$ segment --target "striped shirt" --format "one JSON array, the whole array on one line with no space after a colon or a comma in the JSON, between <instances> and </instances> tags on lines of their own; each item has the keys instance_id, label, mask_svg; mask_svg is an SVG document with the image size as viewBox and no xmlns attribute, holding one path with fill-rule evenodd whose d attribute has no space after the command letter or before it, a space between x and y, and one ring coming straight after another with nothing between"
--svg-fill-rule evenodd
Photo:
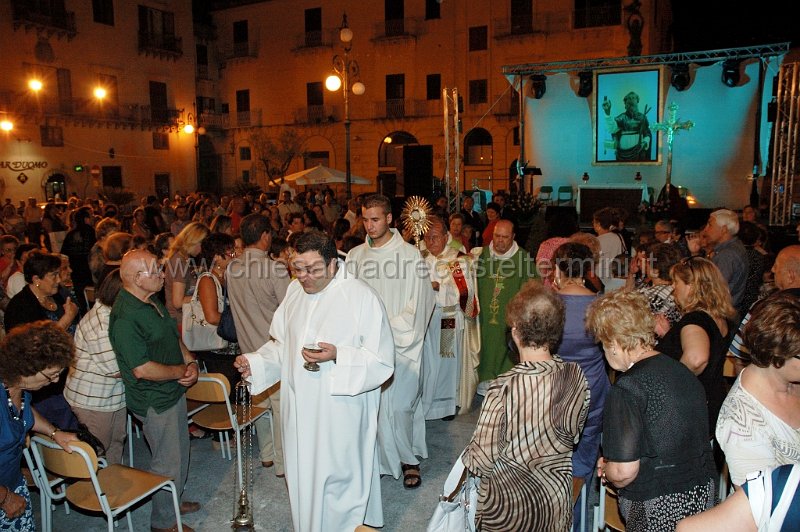
<instances>
[{"instance_id":1,"label":"striped shirt","mask_svg":"<svg viewBox=\"0 0 800 532\"><path fill-rule=\"evenodd\" d=\"M98 301L79 323L74 338L76 349L76 354L65 383L64 396L70 405L89 410L112 412L126 407L124 383L119 375L119 369L114 351L109 340L109 320L111 308Z\"/></svg>"}]
</instances>

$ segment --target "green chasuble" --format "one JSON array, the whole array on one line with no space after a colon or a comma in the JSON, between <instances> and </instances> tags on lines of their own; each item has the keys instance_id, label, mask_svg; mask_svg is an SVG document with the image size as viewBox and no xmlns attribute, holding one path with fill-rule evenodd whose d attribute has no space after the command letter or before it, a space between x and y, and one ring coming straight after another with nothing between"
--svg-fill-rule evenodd
<instances>
[{"instance_id":1,"label":"green chasuble","mask_svg":"<svg viewBox=\"0 0 800 532\"><path fill-rule=\"evenodd\" d=\"M481 344L480 364L478 369L480 382L491 380L513 367L509 354L506 337L507 326L505 319L506 306L528 280L536 277L535 262L524 249L520 248L510 259L491 259L489 246L485 246L480 254L477 266L478 291L480 306L479 318L480 322Z\"/></svg>"}]
</instances>

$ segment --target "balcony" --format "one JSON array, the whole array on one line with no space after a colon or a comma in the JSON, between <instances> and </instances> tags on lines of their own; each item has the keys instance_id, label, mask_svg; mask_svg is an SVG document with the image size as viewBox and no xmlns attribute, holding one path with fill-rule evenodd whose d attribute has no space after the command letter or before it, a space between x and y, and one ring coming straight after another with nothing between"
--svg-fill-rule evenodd
<instances>
[{"instance_id":1,"label":"balcony","mask_svg":"<svg viewBox=\"0 0 800 532\"><path fill-rule=\"evenodd\" d=\"M212 22L203 21L203 22L195 20L193 25L194 27L194 35L198 41L207 42L215 41L218 38L216 26Z\"/></svg>"},{"instance_id":2,"label":"balcony","mask_svg":"<svg viewBox=\"0 0 800 532\"><path fill-rule=\"evenodd\" d=\"M179 57L183 55L182 48L182 39L172 34L167 34L143 32L140 31L138 35L138 44L139 52L149 56L175 60Z\"/></svg>"},{"instance_id":3,"label":"balcony","mask_svg":"<svg viewBox=\"0 0 800 532\"><path fill-rule=\"evenodd\" d=\"M38 2L30 0L12 0L12 14L14 29L22 27L27 31L32 30L50 35L55 35L59 38L64 37L71 39L77 34L74 12L68 12L64 7L64 2Z\"/></svg>"},{"instance_id":4,"label":"balcony","mask_svg":"<svg viewBox=\"0 0 800 532\"><path fill-rule=\"evenodd\" d=\"M385 101L375 102L375 114L376 118L396 119L415 118L420 118L440 115L442 112L440 101L436 100L417 100L395 99L388 99Z\"/></svg>"},{"instance_id":5,"label":"balcony","mask_svg":"<svg viewBox=\"0 0 800 532\"><path fill-rule=\"evenodd\" d=\"M261 126L261 109L253 109L255 110L243 111L236 111L236 122L234 127L246 127Z\"/></svg>"},{"instance_id":6,"label":"balcony","mask_svg":"<svg viewBox=\"0 0 800 532\"><path fill-rule=\"evenodd\" d=\"M519 101L518 97L512 97L507 94L502 96L499 95L494 97L493 102L496 102L492 108L492 114L500 120L513 120L517 118L519 114Z\"/></svg>"},{"instance_id":7,"label":"balcony","mask_svg":"<svg viewBox=\"0 0 800 532\"><path fill-rule=\"evenodd\" d=\"M512 20L508 18L495 19L493 22L493 34L494 38L499 40L513 38L525 38L536 35L543 34L563 33L571 30L571 22L569 14L565 12L557 12L555 13L542 13L530 18L523 17L519 19Z\"/></svg>"},{"instance_id":8,"label":"balcony","mask_svg":"<svg viewBox=\"0 0 800 532\"><path fill-rule=\"evenodd\" d=\"M236 42L231 44L222 50L221 54L223 61L228 61L253 58L258 58L258 44L255 40L248 42Z\"/></svg>"},{"instance_id":9,"label":"balcony","mask_svg":"<svg viewBox=\"0 0 800 532\"><path fill-rule=\"evenodd\" d=\"M226 129L230 127L229 113L220 113L209 111L203 111L198 118L198 126L204 127L208 130L213 130Z\"/></svg>"},{"instance_id":10,"label":"balcony","mask_svg":"<svg viewBox=\"0 0 800 532\"><path fill-rule=\"evenodd\" d=\"M325 105L312 105L310 106L302 107L296 110L294 116L294 123L304 125L322 124L324 123L335 122L341 119L341 114L339 106Z\"/></svg>"},{"instance_id":11,"label":"balcony","mask_svg":"<svg viewBox=\"0 0 800 532\"><path fill-rule=\"evenodd\" d=\"M389 40L393 41L400 40L414 40L424 32L425 28L423 21L419 18L405 18L401 19L388 19L375 24L373 41L382 41Z\"/></svg>"},{"instance_id":12,"label":"balcony","mask_svg":"<svg viewBox=\"0 0 800 532\"><path fill-rule=\"evenodd\" d=\"M332 32L330 31L321 30L319 31L309 31L301 33L295 36L295 45L291 51L297 52L310 51L321 48L331 48L333 43Z\"/></svg>"}]
</instances>

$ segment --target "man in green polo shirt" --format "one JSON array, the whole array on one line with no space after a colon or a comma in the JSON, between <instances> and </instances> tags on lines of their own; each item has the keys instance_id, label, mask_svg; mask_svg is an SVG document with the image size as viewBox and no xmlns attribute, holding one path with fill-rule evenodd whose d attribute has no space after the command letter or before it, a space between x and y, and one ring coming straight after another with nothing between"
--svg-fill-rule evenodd
<instances>
[{"instance_id":1,"label":"man in green polo shirt","mask_svg":"<svg viewBox=\"0 0 800 532\"><path fill-rule=\"evenodd\" d=\"M152 453L150 471L172 478L180 498L188 474L189 456L189 440L185 391L198 380L198 368L196 362L180 340L175 322L159 299L152 296L161 290L165 277L155 256L148 252L136 250L125 255L120 266L123 288L118 295L110 315L109 338L116 354L125 387L127 407L143 425L144 433ZM177 531L171 494L162 490L154 494L151 515L151 532ZM197 511L201 505L195 502L182 502L181 514ZM193 532L193 528L183 525L182 532Z\"/></svg>"}]
</instances>

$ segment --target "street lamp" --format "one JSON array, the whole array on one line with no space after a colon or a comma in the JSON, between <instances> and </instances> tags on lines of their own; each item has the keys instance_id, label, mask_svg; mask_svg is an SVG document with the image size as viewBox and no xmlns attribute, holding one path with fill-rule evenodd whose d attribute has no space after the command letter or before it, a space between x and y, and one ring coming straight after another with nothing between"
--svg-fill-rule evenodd
<instances>
[{"instance_id":1,"label":"street lamp","mask_svg":"<svg viewBox=\"0 0 800 532\"><path fill-rule=\"evenodd\" d=\"M342 89L344 102L344 117L346 148L346 195L349 200L352 196L351 185L350 125L349 94L351 90L356 95L363 95L365 91L365 85L359 80L359 67L357 62L349 57L353 32L348 26L346 13L344 13L339 35L340 40L344 43L344 56L334 55L333 60L333 67L335 74L330 75L325 82L326 88L332 92Z\"/></svg>"}]
</instances>

